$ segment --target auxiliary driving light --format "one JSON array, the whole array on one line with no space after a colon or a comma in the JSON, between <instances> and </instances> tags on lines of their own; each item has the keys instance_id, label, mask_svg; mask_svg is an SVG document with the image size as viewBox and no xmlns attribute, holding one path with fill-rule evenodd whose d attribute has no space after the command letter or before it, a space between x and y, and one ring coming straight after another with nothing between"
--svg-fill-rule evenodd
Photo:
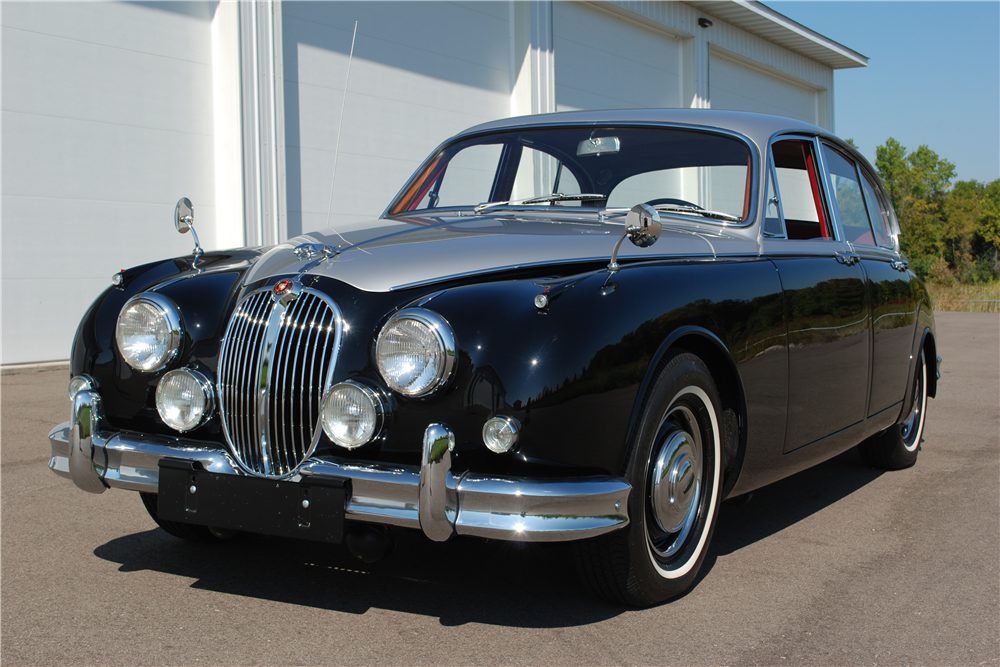
<instances>
[{"instance_id":1,"label":"auxiliary driving light","mask_svg":"<svg viewBox=\"0 0 1000 667\"><path fill-rule=\"evenodd\" d=\"M161 419L170 427L182 433L192 430L203 424L211 416L214 404L214 392L211 382L200 372L190 369L180 369L167 372L158 384L156 392L156 406Z\"/></svg>"},{"instance_id":2,"label":"auxiliary driving light","mask_svg":"<svg viewBox=\"0 0 1000 667\"><path fill-rule=\"evenodd\" d=\"M385 411L385 407L381 396L371 388L356 382L348 380L331 387L323 398L321 416L322 426L326 434L335 444L348 449L354 449L370 442L380 431Z\"/></svg>"}]
</instances>

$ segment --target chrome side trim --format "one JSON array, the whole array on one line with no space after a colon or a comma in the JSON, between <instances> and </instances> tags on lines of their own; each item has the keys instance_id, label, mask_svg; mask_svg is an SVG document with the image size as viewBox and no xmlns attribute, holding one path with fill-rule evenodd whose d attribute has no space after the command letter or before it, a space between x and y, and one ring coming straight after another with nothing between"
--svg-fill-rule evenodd
<instances>
[{"instance_id":1,"label":"chrome side trim","mask_svg":"<svg viewBox=\"0 0 1000 667\"><path fill-rule=\"evenodd\" d=\"M517 541L565 541L591 537L616 530L628 524L627 504L631 487L624 479L607 476L552 479L530 479L466 473L460 476L451 474L449 445L454 437L445 425L433 424L425 432L423 466L397 465L314 457L307 461L290 481L299 482L314 476L352 479L352 493L345 513L348 520L388 524L422 530L431 539L442 542L454 534ZM92 432L93 461L82 478L102 486L154 493L158 492L159 459L168 457L199 461L206 470L233 475L244 474L226 451L181 438L125 433ZM69 422L53 428L49 435L52 454L48 467L59 476L71 478L70 443L73 431Z\"/></svg>"}]
</instances>

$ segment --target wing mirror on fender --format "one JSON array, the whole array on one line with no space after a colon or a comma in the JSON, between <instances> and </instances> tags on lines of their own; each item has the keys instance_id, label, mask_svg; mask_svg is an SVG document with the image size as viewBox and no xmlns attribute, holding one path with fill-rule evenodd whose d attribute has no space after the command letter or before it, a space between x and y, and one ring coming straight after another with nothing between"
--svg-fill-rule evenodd
<instances>
[{"instance_id":1,"label":"wing mirror on fender","mask_svg":"<svg viewBox=\"0 0 1000 667\"><path fill-rule=\"evenodd\" d=\"M184 234L190 230L194 238L195 246L193 253L196 258L202 255L204 251L201 247L193 222L193 204L188 198L184 197L177 201L175 209L174 220L175 228L179 233Z\"/></svg>"},{"instance_id":2,"label":"wing mirror on fender","mask_svg":"<svg viewBox=\"0 0 1000 667\"><path fill-rule=\"evenodd\" d=\"M636 247L645 248L654 244L660 236L662 229L659 213L652 206L645 204L638 204L631 208L626 217L626 231L618 241L614 247L610 263L607 268L610 273L618 271L620 267L617 262L617 257L621 244L627 236Z\"/></svg>"}]
</instances>

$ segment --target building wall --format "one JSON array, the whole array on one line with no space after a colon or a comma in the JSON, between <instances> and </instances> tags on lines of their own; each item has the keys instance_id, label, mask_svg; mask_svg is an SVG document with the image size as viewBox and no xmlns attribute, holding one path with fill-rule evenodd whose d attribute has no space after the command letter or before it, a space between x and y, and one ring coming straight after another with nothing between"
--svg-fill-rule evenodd
<instances>
[{"instance_id":1,"label":"building wall","mask_svg":"<svg viewBox=\"0 0 1000 667\"><path fill-rule=\"evenodd\" d=\"M67 358L73 333L86 308L108 285L113 271L192 250L191 235L177 235L172 222L176 199L186 195L196 203L196 225L203 239L213 243L215 231L213 160L211 25L214 3L163 3L155 7L130 4L4 2L2 6L2 261L2 362L6 364Z\"/></svg>"},{"instance_id":2,"label":"building wall","mask_svg":"<svg viewBox=\"0 0 1000 667\"><path fill-rule=\"evenodd\" d=\"M376 218L426 155L442 140L470 126L509 115L511 90L509 6L502 2L438 3L384 2L282 2L287 174L288 234ZM355 21L359 24L348 81L348 63Z\"/></svg>"},{"instance_id":3,"label":"building wall","mask_svg":"<svg viewBox=\"0 0 1000 667\"><path fill-rule=\"evenodd\" d=\"M2 343L0 364L64 359L83 312L120 268L190 252L193 240L172 230L173 207L179 196L193 199L197 231L206 249L279 240L330 225L345 230L378 216L420 161L444 139L470 126L503 117L560 110L629 107L737 108L782 113L832 128L832 69L682 2L313 2L241 3L210 1L199 2L119 3L2 3ZM347 76L355 20L359 28ZM697 26L702 15L713 19L710 29Z\"/></svg>"}]
</instances>

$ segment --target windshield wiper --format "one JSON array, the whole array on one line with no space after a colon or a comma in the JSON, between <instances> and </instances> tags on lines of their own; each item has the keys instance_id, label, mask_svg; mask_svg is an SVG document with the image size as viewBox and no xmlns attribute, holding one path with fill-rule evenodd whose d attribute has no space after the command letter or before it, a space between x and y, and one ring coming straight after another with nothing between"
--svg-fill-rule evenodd
<instances>
[{"instance_id":1,"label":"windshield wiper","mask_svg":"<svg viewBox=\"0 0 1000 667\"><path fill-rule=\"evenodd\" d=\"M698 207L673 204L660 204L653 207L659 211L698 215L703 217L728 221L741 222L742 218L730 214L703 209Z\"/></svg>"},{"instance_id":2,"label":"windshield wiper","mask_svg":"<svg viewBox=\"0 0 1000 667\"><path fill-rule=\"evenodd\" d=\"M565 201L586 201L605 200L607 195L599 194L571 194L551 193L553 194L544 195L521 200L517 200L494 202L483 203L475 207L474 212L479 213L488 209L501 206L515 205L526 205Z\"/></svg>"}]
</instances>

